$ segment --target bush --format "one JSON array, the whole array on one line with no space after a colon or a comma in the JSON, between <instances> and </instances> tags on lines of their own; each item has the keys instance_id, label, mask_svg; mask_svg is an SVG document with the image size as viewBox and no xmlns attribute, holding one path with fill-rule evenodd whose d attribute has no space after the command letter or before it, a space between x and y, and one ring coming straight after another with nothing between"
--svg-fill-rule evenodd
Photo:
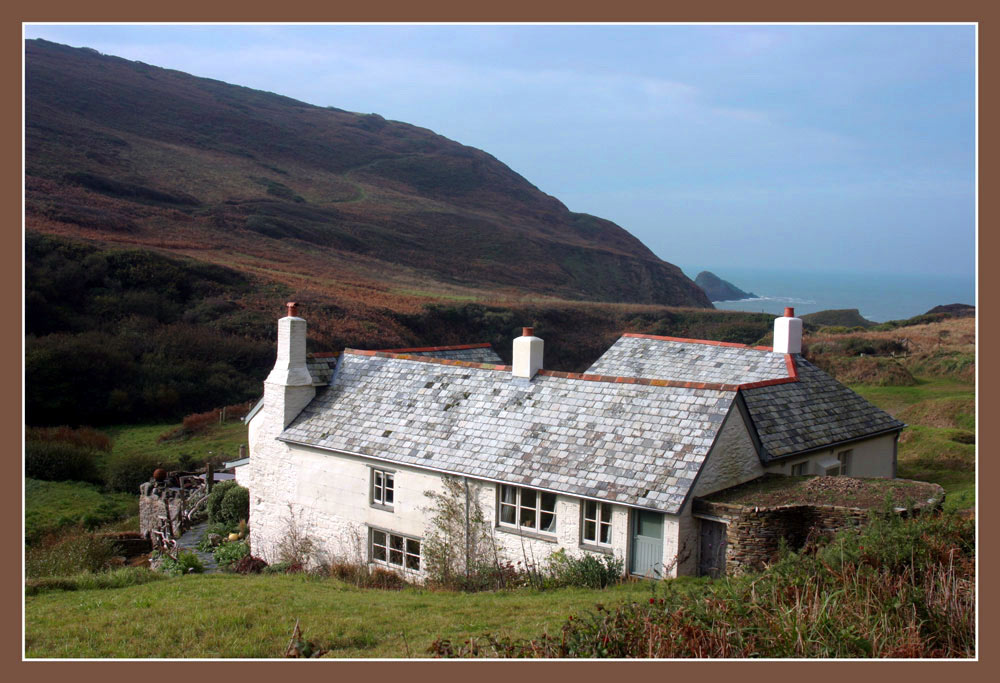
<instances>
[{"instance_id":1,"label":"bush","mask_svg":"<svg viewBox=\"0 0 1000 683\"><path fill-rule=\"evenodd\" d=\"M100 483L101 479L96 462L98 453L93 449L61 441L27 441L25 447L25 477L49 481L82 481L90 483Z\"/></svg>"},{"instance_id":2,"label":"bush","mask_svg":"<svg viewBox=\"0 0 1000 683\"><path fill-rule=\"evenodd\" d=\"M589 554L578 557L568 555L561 549L550 556L547 569L551 579L557 586L570 586L597 589L601 589L621 582L624 571L624 560L620 557L609 555L603 555L599 557Z\"/></svg>"},{"instance_id":3,"label":"bush","mask_svg":"<svg viewBox=\"0 0 1000 683\"><path fill-rule=\"evenodd\" d=\"M402 576L391 570L379 567L372 568L363 563L340 561L329 565L327 571L330 576L362 588L372 588L386 590L400 590L408 585Z\"/></svg>"},{"instance_id":4,"label":"bush","mask_svg":"<svg viewBox=\"0 0 1000 683\"><path fill-rule=\"evenodd\" d=\"M169 575L176 576L185 575L189 573L200 573L204 572L204 566L201 561L195 553L190 551L183 551L178 554L176 559L168 555L164 555L160 556L160 562L159 571Z\"/></svg>"},{"instance_id":5,"label":"bush","mask_svg":"<svg viewBox=\"0 0 1000 683\"><path fill-rule=\"evenodd\" d=\"M237 485L227 490L221 502L219 513L222 521L231 525L238 525L249 518L249 492L247 488Z\"/></svg>"},{"instance_id":6,"label":"bush","mask_svg":"<svg viewBox=\"0 0 1000 683\"><path fill-rule=\"evenodd\" d=\"M226 519L223 515L222 508L223 500L228 492L238 486L235 480L229 480L214 484L212 490L209 494L206 501L206 510L208 514L209 523L213 525L224 525L228 528L233 528L239 521L239 519L231 522Z\"/></svg>"},{"instance_id":7,"label":"bush","mask_svg":"<svg viewBox=\"0 0 1000 683\"><path fill-rule=\"evenodd\" d=\"M164 463L155 456L147 453L133 453L113 459L106 467L105 478L106 484L110 490L134 494L138 494L140 485L150 480L156 468L172 469L173 465L169 463Z\"/></svg>"},{"instance_id":8,"label":"bush","mask_svg":"<svg viewBox=\"0 0 1000 683\"><path fill-rule=\"evenodd\" d=\"M25 577L71 576L83 572L99 572L109 568L117 553L113 539L84 533L78 533L38 546L25 549Z\"/></svg>"},{"instance_id":9,"label":"bush","mask_svg":"<svg viewBox=\"0 0 1000 683\"><path fill-rule=\"evenodd\" d=\"M112 448L112 440L105 434L88 427L72 428L64 426L46 428L40 427L28 427L26 431L26 442L37 441L60 442L68 443L81 448L106 452L110 452Z\"/></svg>"},{"instance_id":10,"label":"bush","mask_svg":"<svg viewBox=\"0 0 1000 683\"><path fill-rule=\"evenodd\" d=\"M250 549L248 544L242 541L223 542L215 548L213 552L213 556L220 567L225 569L235 562L250 555Z\"/></svg>"},{"instance_id":11,"label":"bush","mask_svg":"<svg viewBox=\"0 0 1000 683\"><path fill-rule=\"evenodd\" d=\"M248 554L235 562L230 566L230 570L236 573L243 574L254 574L261 573L269 568L266 561L260 558Z\"/></svg>"}]
</instances>

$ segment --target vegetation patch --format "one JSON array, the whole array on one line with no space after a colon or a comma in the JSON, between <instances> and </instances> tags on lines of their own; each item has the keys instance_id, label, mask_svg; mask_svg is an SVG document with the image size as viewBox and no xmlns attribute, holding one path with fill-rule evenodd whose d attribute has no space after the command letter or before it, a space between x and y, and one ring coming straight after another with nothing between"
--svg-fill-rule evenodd
<instances>
[{"instance_id":1,"label":"vegetation patch","mask_svg":"<svg viewBox=\"0 0 1000 683\"><path fill-rule=\"evenodd\" d=\"M525 640L497 633L469 637L457 642L443 637L433 641L429 652L443 657L596 658L858 658L975 657L974 523L948 516L904 521L893 515L860 531L841 531L830 545L801 556L789 552L764 572L707 583L696 597L667 580L646 600L607 607L602 604L583 613L570 615L560 627Z\"/></svg>"},{"instance_id":2,"label":"vegetation patch","mask_svg":"<svg viewBox=\"0 0 1000 683\"><path fill-rule=\"evenodd\" d=\"M138 513L138 501L136 495L111 494L102 492L98 486L83 482L65 481L55 482L26 478L25 483L25 543L32 545L39 542L47 535L66 529L80 527L92 529L112 521L121 519Z\"/></svg>"},{"instance_id":3,"label":"vegetation patch","mask_svg":"<svg viewBox=\"0 0 1000 683\"><path fill-rule=\"evenodd\" d=\"M940 489L935 485L927 482L896 479L862 479L850 477L805 477L777 475L766 475L755 480L704 497L712 502L765 507L788 505L830 505L863 509L874 509L885 505L888 500L894 507L907 507L911 505L923 505L940 494Z\"/></svg>"}]
</instances>

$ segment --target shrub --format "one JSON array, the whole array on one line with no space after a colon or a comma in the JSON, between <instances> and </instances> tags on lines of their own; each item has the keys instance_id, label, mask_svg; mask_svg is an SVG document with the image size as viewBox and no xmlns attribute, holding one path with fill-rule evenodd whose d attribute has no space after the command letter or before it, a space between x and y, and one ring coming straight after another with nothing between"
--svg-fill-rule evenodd
<instances>
[{"instance_id":1,"label":"shrub","mask_svg":"<svg viewBox=\"0 0 1000 683\"><path fill-rule=\"evenodd\" d=\"M430 582L440 586L470 590L496 587L490 584L486 577L476 575L486 570L493 579L498 578L489 570L497 554L492 542L491 525L480 505L479 487L473 485L468 492L462 480L452 477L444 477L444 492L425 491L424 495L433 503L426 511L431 512L430 526L422 544L423 564ZM467 499L471 504L466 510Z\"/></svg>"},{"instance_id":2,"label":"shrub","mask_svg":"<svg viewBox=\"0 0 1000 683\"><path fill-rule=\"evenodd\" d=\"M601 589L621 582L624 570L624 560L620 557L609 555L603 555L599 558L590 554L585 554L581 558L568 555L561 549L550 556L547 569L552 581L559 586L571 586L596 589Z\"/></svg>"},{"instance_id":3,"label":"shrub","mask_svg":"<svg viewBox=\"0 0 1000 683\"><path fill-rule=\"evenodd\" d=\"M248 554L236 561L230 566L230 570L236 573L243 574L260 573L269 569L267 562L260 558Z\"/></svg>"},{"instance_id":4,"label":"shrub","mask_svg":"<svg viewBox=\"0 0 1000 683\"><path fill-rule=\"evenodd\" d=\"M340 561L330 564L327 568L328 574L335 578L362 588L372 588L386 590L400 590L408 585L404 578L394 571L380 567L371 568L365 563Z\"/></svg>"},{"instance_id":5,"label":"shrub","mask_svg":"<svg viewBox=\"0 0 1000 683\"><path fill-rule=\"evenodd\" d=\"M78 447L106 452L110 452L112 448L112 442L109 436L89 427L71 428L67 426L45 428L41 427L28 427L26 431L26 441L50 441L69 443Z\"/></svg>"},{"instance_id":6,"label":"shrub","mask_svg":"<svg viewBox=\"0 0 1000 683\"><path fill-rule=\"evenodd\" d=\"M106 466L105 479L106 484L110 490L134 494L138 494L140 485L150 480L155 469L162 467L166 469L171 469L173 465L160 461L156 456L145 453L132 453L114 459Z\"/></svg>"},{"instance_id":7,"label":"shrub","mask_svg":"<svg viewBox=\"0 0 1000 683\"><path fill-rule=\"evenodd\" d=\"M84 572L100 572L110 567L113 558L117 556L115 545L112 539L85 533L76 533L38 546L25 549L25 576L32 577L68 576Z\"/></svg>"},{"instance_id":8,"label":"shrub","mask_svg":"<svg viewBox=\"0 0 1000 683\"><path fill-rule=\"evenodd\" d=\"M246 542L240 541L222 543L215 548L213 552L213 556L220 567L224 569L228 568L233 563L241 559L250 555L250 549Z\"/></svg>"},{"instance_id":9,"label":"shrub","mask_svg":"<svg viewBox=\"0 0 1000 683\"><path fill-rule=\"evenodd\" d=\"M97 451L91 448L83 447L65 441L27 441L25 447L25 477L49 481L67 481L72 480L93 483L100 483L101 479L96 463Z\"/></svg>"},{"instance_id":10,"label":"shrub","mask_svg":"<svg viewBox=\"0 0 1000 683\"><path fill-rule=\"evenodd\" d=\"M176 576L185 575L189 573L200 573L204 572L204 566L201 561L195 553L190 551L182 551L177 555L176 559L169 555L164 555L160 556L160 560L159 571L169 575Z\"/></svg>"},{"instance_id":11,"label":"shrub","mask_svg":"<svg viewBox=\"0 0 1000 683\"><path fill-rule=\"evenodd\" d=\"M228 489L225 494L221 502L219 513L223 522L232 525L238 525L249 518L249 492L247 488L238 485Z\"/></svg>"},{"instance_id":12,"label":"shrub","mask_svg":"<svg viewBox=\"0 0 1000 683\"><path fill-rule=\"evenodd\" d=\"M206 502L206 508L208 515L209 524L223 524L230 527L239 521L229 524L223 519L221 510L222 506L222 502L227 492L238 485L234 480L229 480L214 484L211 492L208 496Z\"/></svg>"}]
</instances>

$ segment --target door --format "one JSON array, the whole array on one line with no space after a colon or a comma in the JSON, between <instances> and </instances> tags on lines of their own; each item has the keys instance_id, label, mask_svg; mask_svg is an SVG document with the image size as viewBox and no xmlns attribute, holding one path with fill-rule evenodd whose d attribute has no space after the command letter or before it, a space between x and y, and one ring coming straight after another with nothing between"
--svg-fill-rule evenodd
<instances>
[{"instance_id":1,"label":"door","mask_svg":"<svg viewBox=\"0 0 1000 683\"><path fill-rule=\"evenodd\" d=\"M632 554L630 573L634 575L655 578L660 578L662 574L663 546L663 514L644 510L636 510L633 516L633 531Z\"/></svg>"},{"instance_id":2,"label":"door","mask_svg":"<svg viewBox=\"0 0 1000 683\"><path fill-rule=\"evenodd\" d=\"M700 519L700 545L699 574L714 577L725 576L726 552L726 524L719 522L704 519Z\"/></svg>"}]
</instances>

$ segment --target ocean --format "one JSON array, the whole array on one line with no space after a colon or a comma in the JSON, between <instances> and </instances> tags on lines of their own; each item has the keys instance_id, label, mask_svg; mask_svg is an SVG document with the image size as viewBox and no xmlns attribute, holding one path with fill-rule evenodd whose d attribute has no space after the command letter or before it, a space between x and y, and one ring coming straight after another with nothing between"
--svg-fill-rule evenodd
<instances>
[{"instance_id":1,"label":"ocean","mask_svg":"<svg viewBox=\"0 0 1000 683\"><path fill-rule=\"evenodd\" d=\"M692 280L701 270L708 270L742 290L755 293L759 298L727 302L713 302L717 309L764 312L780 315L786 306L793 306L797 315L832 309L858 309L864 318L878 322L908 318L925 313L936 305L956 303L975 305L975 275L954 276L929 273L916 275L776 270L748 268L681 267Z\"/></svg>"}]
</instances>

